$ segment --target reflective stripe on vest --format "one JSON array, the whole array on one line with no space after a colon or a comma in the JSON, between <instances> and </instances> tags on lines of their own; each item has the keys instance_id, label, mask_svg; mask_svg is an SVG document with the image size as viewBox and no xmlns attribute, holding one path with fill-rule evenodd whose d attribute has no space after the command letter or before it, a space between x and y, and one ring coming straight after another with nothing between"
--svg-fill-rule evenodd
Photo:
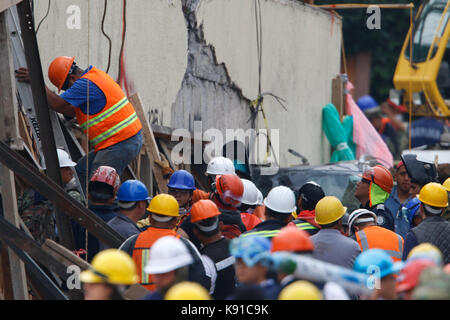
<instances>
[{"instance_id":1,"label":"reflective stripe on vest","mask_svg":"<svg viewBox=\"0 0 450 320\"><path fill-rule=\"evenodd\" d=\"M127 98L125 97L116 104L110 108L93 118L80 125L81 130L85 130L95 125L114 114L124 107L129 102Z\"/></svg>"},{"instance_id":2,"label":"reflective stripe on vest","mask_svg":"<svg viewBox=\"0 0 450 320\"><path fill-rule=\"evenodd\" d=\"M216 263L215 265L218 272L234 264L235 262L235 257L233 256L231 256L223 260Z\"/></svg>"},{"instance_id":3,"label":"reflective stripe on vest","mask_svg":"<svg viewBox=\"0 0 450 320\"><path fill-rule=\"evenodd\" d=\"M108 147L126 140L136 135L142 128L141 123L132 105L119 85L108 75L104 72L94 67L92 67L82 78L94 83L103 93L106 99L106 103L102 110L94 115L87 115L79 108L75 108L76 117L79 124L82 129L88 136L89 142L95 147L95 151L99 151Z\"/></svg>"},{"instance_id":4,"label":"reflective stripe on vest","mask_svg":"<svg viewBox=\"0 0 450 320\"><path fill-rule=\"evenodd\" d=\"M94 146L100 143L114 135L121 130L136 120L137 120L137 114L134 112L132 115L127 118L101 134L90 140L90 143Z\"/></svg>"},{"instance_id":5,"label":"reflective stripe on vest","mask_svg":"<svg viewBox=\"0 0 450 320\"><path fill-rule=\"evenodd\" d=\"M400 251L391 250L387 250L383 249L388 255L394 258L401 260L402 258L403 253L403 249L402 238L397 234L395 234L398 240L398 247ZM370 249L368 242L368 240L366 234L362 229L361 231L357 232L357 233L359 237L362 251L364 251Z\"/></svg>"},{"instance_id":6,"label":"reflective stripe on vest","mask_svg":"<svg viewBox=\"0 0 450 320\"><path fill-rule=\"evenodd\" d=\"M248 233L241 235L241 237L252 236L260 236L264 237L271 238L277 235L280 231L280 229L275 229L277 230L272 230L256 231ZM318 229L312 225L308 223L298 223L300 224L296 224L297 228L303 230L313 230Z\"/></svg>"},{"instance_id":7,"label":"reflective stripe on vest","mask_svg":"<svg viewBox=\"0 0 450 320\"><path fill-rule=\"evenodd\" d=\"M132 256L137 268L137 272L140 278L140 284L144 286L147 290L155 290L155 286L152 281L152 277L144 271L145 267L149 260L150 254L150 250L152 246L156 241L162 237L167 236L174 236L179 238L180 236L170 229L162 229L150 227L145 231L140 233L136 240L136 242L133 249Z\"/></svg>"}]
</instances>

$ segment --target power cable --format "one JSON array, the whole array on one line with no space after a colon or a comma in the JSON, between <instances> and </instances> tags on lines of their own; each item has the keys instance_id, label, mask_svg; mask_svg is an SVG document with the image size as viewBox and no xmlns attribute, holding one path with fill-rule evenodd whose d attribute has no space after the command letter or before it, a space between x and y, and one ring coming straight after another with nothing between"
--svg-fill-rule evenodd
<instances>
[{"instance_id":1,"label":"power cable","mask_svg":"<svg viewBox=\"0 0 450 320\"><path fill-rule=\"evenodd\" d=\"M104 8L102 20L101 25L101 30L103 35L107 38L109 45L108 62L106 70L106 73L108 73L110 68L111 62L112 46L112 42L111 38L107 35L104 29L104 25L106 16L108 0L104 0Z\"/></svg>"},{"instance_id":2,"label":"power cable","mask_svg":"<svg viewBox=\"0 0 450 320\"><path fill-rule=\"evenodd\" d=\"M37 34L39 30L41 25L48 16L50 11L51 4L51 0L48 0L48 4L47 11L45 15L38 24L35 33L36 31L36 35Z\"/></svg>"}]
</instances>

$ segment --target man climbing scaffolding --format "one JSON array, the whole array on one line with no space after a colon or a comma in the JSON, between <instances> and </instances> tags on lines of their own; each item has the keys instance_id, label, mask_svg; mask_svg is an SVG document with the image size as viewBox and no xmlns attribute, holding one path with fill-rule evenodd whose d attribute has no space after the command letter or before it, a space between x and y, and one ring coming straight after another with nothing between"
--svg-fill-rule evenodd
<instances>
[{"instance_id":1,"label":"man climbing scaffolding","mask_svg":"<svg viewBox=\"0 0 450 320\"><path fill-rule=\"evenodd\" d=\"M59 95L46 88L47 99L50 108L68 117L76 117L78 123L87 136L91 145L95 149L78 161L76 168L82 187L86 189L86 181L99 166L104 165L114 167L119 175L138 154L142 146L143 140L141 132L142 126L133 107L120 87L109 75L93 66L83 71L76 65L74 57L59 56L49 66L48 74L50 81L58 88L58 92L65 90L63 94ZM15 72L18 80L25 82L29 81L28 69L21 68Z\"/></svg>"}]
</instances>

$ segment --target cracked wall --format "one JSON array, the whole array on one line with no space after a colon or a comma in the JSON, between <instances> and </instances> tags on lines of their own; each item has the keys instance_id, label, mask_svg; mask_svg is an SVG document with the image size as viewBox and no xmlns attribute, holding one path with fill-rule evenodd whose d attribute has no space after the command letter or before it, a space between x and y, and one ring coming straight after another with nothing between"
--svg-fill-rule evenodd
<instances>
[{"instance_id":1,"label":"cracked wall","mask_svg":"<svg viewBox=\"0 0 450 320\"><path fill-rule=\"evenodd\" d=\"M192 130L194 120L202 120L203 129L250 128L250 111L248 103L258 97L258 71L254 0L133 0L127 2L127 28L124 49L124 68L128 95L139 91L151 122L173 127ZM327 12L305 5L294 0L260 0L262 28L262 92L271 92L286 100L287 112L282 109L273 98L267 97L263 103L270 129L280 129L280 147L281 165L286 166L301 163L299 159L286 152L291 148L306 156L313 165L329 161L329 145L321 129L321 108L331 100L331 79L339 72L340 56L340 35L341 21ZM105 70L108 62L108 42L101 32L101 21L103 13L103 1L73 0L52 1L50 14L41 27L38 37L44 74L51 60L57 55L74 55L82 67L89 63ZM104 30L112 39L112 49L110 75L117 80L122 29L122 0L109 0ZM69 15L66 10L71 5L78 5L81 9L81 29L69 30L66 25ZM46 1L36 1L35 20L40 21L46 11ZM265 128L261 114L257 120L257 128Z\"/></svg>"}]
</instances>

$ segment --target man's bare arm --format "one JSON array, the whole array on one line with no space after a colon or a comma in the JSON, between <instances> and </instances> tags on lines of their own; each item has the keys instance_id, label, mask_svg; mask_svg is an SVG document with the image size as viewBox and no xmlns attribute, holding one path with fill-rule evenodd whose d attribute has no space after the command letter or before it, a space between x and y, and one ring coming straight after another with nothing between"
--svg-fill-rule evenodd
<instances>
[{"instance_id":1,"label":"man's bare arm","mask_svg":"<svg viewBox=\"0 0 450 320\"><path fill-rule=\"evenodd\" d=\"M62 98L53 92L51 91L46 87L46 91L48 103L50 107L51 108L55 111L61 113L66 116L71 117L75 117L75 107L70 104Z\"/></svg>"}]
</instances>

